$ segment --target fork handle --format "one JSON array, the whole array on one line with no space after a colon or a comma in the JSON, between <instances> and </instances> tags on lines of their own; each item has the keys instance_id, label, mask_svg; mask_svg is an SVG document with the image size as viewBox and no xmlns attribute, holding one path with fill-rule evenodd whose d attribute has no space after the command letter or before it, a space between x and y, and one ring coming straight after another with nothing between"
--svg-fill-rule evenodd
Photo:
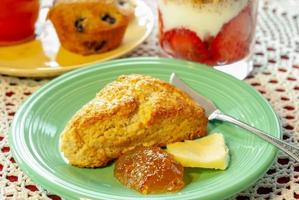
<instances>
[{"instance_id":1,"label":"fork handle","mask_svg":"<svg viewBox=\"0 0 299 200\"><path fill-rule=\"evenodd\" d=\"M253 127L246 123L240 121L231 116L224 114L219 110L218 110L211 114L211 115L208 120L212 120L214 119L222 121L229 122L247 130L253 133L259 137L272 144L288 155L292 158L297 162L299 162L299 148L283 141L282 140L269 135L266 133L258 129Z\"/></svg>"}]
</instances>

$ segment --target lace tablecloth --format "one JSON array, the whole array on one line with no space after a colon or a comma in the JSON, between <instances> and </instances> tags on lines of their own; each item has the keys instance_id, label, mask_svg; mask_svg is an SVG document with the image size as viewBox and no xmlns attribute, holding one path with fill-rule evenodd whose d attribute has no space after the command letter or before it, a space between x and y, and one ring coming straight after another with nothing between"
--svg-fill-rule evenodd
<instances>
[{"instance_id":1,"label":"lace tablecloth","mask_svg":"<svg viewBox=\"0 0 299 200\"><path fill-rule=\"evenodd\" d=\"M249 77L245 81L254 87L265 96L274 108L281 120L283 128L283 139L289 143L298 145L299 137L299 13L298 1L297 8L292 6L292 12L286 9L286 0L269 0L260 2L259 18L257 32L257 39L255 47L255 56L253 57L254 69ZM50 193L33 182L22 171L15 162L10 152L10 148L7 141L7 135L10 124L18 108L22 102L36 90L49 81L49 79L37 79L19 78L0 75L0 199L10 200L37 199L62 199L58 196ZM273 165L261 179L254 185L232 198L237 200L256 199L280 199L282 200L299 199L299 163L295 163L287 156L281 153L278 157ZM150 56L158 56L159 54L157 46L156 31L140 46L129 55L129 57ZM293 6L296 1L288 0Z\"/></svg>"}]
</instances>

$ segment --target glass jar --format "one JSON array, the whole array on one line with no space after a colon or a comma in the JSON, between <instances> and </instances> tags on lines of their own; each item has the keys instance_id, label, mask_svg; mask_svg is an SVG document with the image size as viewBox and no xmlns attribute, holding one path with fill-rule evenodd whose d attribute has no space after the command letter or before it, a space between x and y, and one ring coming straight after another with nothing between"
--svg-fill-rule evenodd
<instances>
[{"instance_id":1,"label":"glass jar","mask_svg":"<svg viewBox=\"0 0 299 200\"><path fill-rule=\"evenodd\" d=\"M1 0L0 7L0 45L9 45L26 41L34 38L35 34L35 23L38 17L39 11L39 0Z\"/></svg>"},{"instance_id":2,"label":"glass jar","mask_svg":"<svg viewBox=\"0 0 299 200\"><path fill-rule=\"evenodd\" d=\"M256 26L257 8L257 0L158 0L159 28L159 40L162 50L169 56L207 64L213 66L224 66L233 64L240 61L245 60L251 55Z\"/></svg>"}]
</instances>

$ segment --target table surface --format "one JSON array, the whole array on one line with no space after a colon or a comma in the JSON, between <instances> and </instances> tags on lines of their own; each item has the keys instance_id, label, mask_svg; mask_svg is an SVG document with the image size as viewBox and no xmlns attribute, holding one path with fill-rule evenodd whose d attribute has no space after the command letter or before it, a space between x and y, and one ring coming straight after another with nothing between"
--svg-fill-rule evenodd
<instances>
[{"instance_id":1,"label":"table surface","mask_svg":"<svg viewBox=\"0 0 299 200\"><path fill-rule=\"evenodd\" d=\"M260 3L256 41L253 59L254 70L244 81L256 88L271 104L280 118L283 128L283 138L286 142L297 145L299 140L299 2L296 0L261 0ZM34 199L62 199L57 195L53 194L31 181L22 171L18 166L11 154L9 145L7 141L7 134L9 127L18 108L24 101L30 95L43 85L47 83L50 79L38 79L22 78L0 75L0 199L11 200ZM299 163L295 163L286 155L279 153L277 158L274 163L264 176L257 181L256 184L230 198L239 200L254 199L299 199ZM147 40L126 57L155 56L159 56L157 45L156 29ZM154 1L147 0L150 6L154 7Z\"/></svg>"}]
</instances>

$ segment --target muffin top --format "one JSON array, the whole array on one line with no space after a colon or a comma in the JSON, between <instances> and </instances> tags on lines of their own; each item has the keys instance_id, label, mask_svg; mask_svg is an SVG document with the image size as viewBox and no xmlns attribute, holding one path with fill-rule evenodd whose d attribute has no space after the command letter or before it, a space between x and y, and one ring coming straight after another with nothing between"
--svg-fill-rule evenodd
<instances>
[{"instance_id":1,"label":"muffin top","mask_svg":"<svg viewBox=\"0 0 299 200\"><path fill-rule=\"evenodd\" d=\"M118 0L56 0L53 7L49 10L48 16L52 21L56 20L65 25L64 27L70 31L74 31L80 33L91 33L99 31L108 30L124 25L128 24L129 17L123 13L121 9L117 5ZM71 22L72 26L69 25Z\"/></svg>"},{"instance_id":2,"label":"muffin top","mask_svg":"<svg viewBox=\"0 0 299 200\"><path fill-rule=\"evenodd\" d=\"M54 0L54 6L56 6L60 4L74 4L79 3L77 4L88 3L98 3L115 6L122 14L129 16L131 16L134 12L136 5L136 4L135 0Z\"/></svg>"}]
</instances>

